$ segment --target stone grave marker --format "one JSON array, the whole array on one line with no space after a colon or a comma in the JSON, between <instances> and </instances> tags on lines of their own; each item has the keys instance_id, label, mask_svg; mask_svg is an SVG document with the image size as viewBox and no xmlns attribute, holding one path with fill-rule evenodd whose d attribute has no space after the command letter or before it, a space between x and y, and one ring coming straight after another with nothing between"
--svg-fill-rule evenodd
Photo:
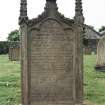
<instances>
[{"instance_id":1,"label":"stone grave marker","mask_svg":"<svg viewBox=\"0 0 105 105\"><path fill-rule=\"evenodd\" d=\"M20 59L20 42L18 41L12 41L14 42L9 42L9 60L12 61L19 61Z\"/></svg>"},{"instance_id":2,"label":"stone grave marker","mask_svg":"<svg viewBox=\"0 0 105 105\"><path fill-rule=\"evenodd\" d=\"M97 55L96 68L95 66L96 70L101 71L105 71L105 36L102 36L102 37L99 41L97 48Z\"/></svg>"},{"instance_id":3,"label":"stone grave marker","mask_svg":"<svg viewBox=\"0 0 105 105\"><path fill-rule=\"evenodd\" d=\"M83 101L83 65L82 60L83 62L82 41L82 35L83 29L82 25L84 21L83 15L82 12L81 0L77 0L76 3L76 14L74 20L73 20L66 18L58 12L57 3L56 5L56 0L46 0L46 4L44 12L37 18L35 19L28 19L27 12L27 1L25 0L21 0L21 6L19 22L20 26L21 40L21 50L22 82L22 105L82 105Z\"/></svg>"}]
</instances>

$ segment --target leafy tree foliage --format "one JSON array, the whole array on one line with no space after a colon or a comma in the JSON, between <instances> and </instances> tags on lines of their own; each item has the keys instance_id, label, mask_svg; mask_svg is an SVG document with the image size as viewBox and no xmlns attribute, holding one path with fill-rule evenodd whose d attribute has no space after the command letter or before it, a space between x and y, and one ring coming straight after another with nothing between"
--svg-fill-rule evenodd
<instances>
[{"instance_id":1,"label":"leafy tree foliage","mask_svg":"<svg viewBox=\"0 0 105 105\"><path fill-rule=\"evenodd\" d=\"M105 31L105 26L102 26L99 30L99 32Z\"/></svg>"},{"instance_id":2,"label":"leafy tree foliage","mask_svg":"<svg viewBox=\"0 0 105 105\"><path fill-rule=\"evenodd\" d=\"M7 37L8 41L20 41L20 37L19 30L15 30L11 32L10 31L8 38Z\"/></svg>"}]
</instances>

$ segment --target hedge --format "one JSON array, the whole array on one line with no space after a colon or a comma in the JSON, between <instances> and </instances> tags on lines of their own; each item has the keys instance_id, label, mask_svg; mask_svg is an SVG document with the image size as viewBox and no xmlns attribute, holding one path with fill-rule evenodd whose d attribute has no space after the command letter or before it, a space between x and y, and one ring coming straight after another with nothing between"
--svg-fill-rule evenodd
<instances>
[{"instance_id":1,"label":"hedge","mask_svg":"<svg viewBox=\"0 0 105 105\"><path fill-rule=\"evenodd\" d=\"M6 41L0 41L0 54L7 54L9 51L9 43Z\"/></svg>"}]
</instances>

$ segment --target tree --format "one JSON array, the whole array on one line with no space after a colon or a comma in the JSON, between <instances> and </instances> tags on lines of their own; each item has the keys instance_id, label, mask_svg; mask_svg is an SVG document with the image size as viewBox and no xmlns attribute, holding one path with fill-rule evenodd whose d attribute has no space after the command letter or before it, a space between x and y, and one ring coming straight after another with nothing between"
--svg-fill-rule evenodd
<instances>
[{"instance_id":1,"label":"tree","mask_svg":"<svg viewBox=\"0 0 105 105\"><path fill-rule=\"evenodd\" d=\"M8 38L7 37L8 41L20 41L20 37L19 30L15 30L11 32L10 31Z\"/></svg>"},{"instance_id":2,"label":"tree","mask_svg":"<svg viewBox=\"0 0 105 105\"><path fill-rule=\"evenodd\" d=\"M105 26L102 26L99 30L99 32L105 31Z\"/></svg>"}]
</instances>

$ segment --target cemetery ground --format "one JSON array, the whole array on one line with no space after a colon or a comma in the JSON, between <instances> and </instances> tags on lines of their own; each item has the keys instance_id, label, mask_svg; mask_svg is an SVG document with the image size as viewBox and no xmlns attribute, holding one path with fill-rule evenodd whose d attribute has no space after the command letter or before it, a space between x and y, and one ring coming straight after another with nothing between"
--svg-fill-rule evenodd
<instances>
[{"instance_id":1,"label":"cemetery ground","mask_svg":"<svg viewBox=\"0 0 105 105\"><path fill-rule=\"evenodd\" d=\"M0 55L0 105L19 105L20 103L21 90L20 81L20 62L10 61L9 62L8 55ZM105 105L105 73L100 72L96 72L94 69L94 67L96 63L96 55L85 55L84 58L84 98L86 105Z\"/></svg>"}]
</instances>

